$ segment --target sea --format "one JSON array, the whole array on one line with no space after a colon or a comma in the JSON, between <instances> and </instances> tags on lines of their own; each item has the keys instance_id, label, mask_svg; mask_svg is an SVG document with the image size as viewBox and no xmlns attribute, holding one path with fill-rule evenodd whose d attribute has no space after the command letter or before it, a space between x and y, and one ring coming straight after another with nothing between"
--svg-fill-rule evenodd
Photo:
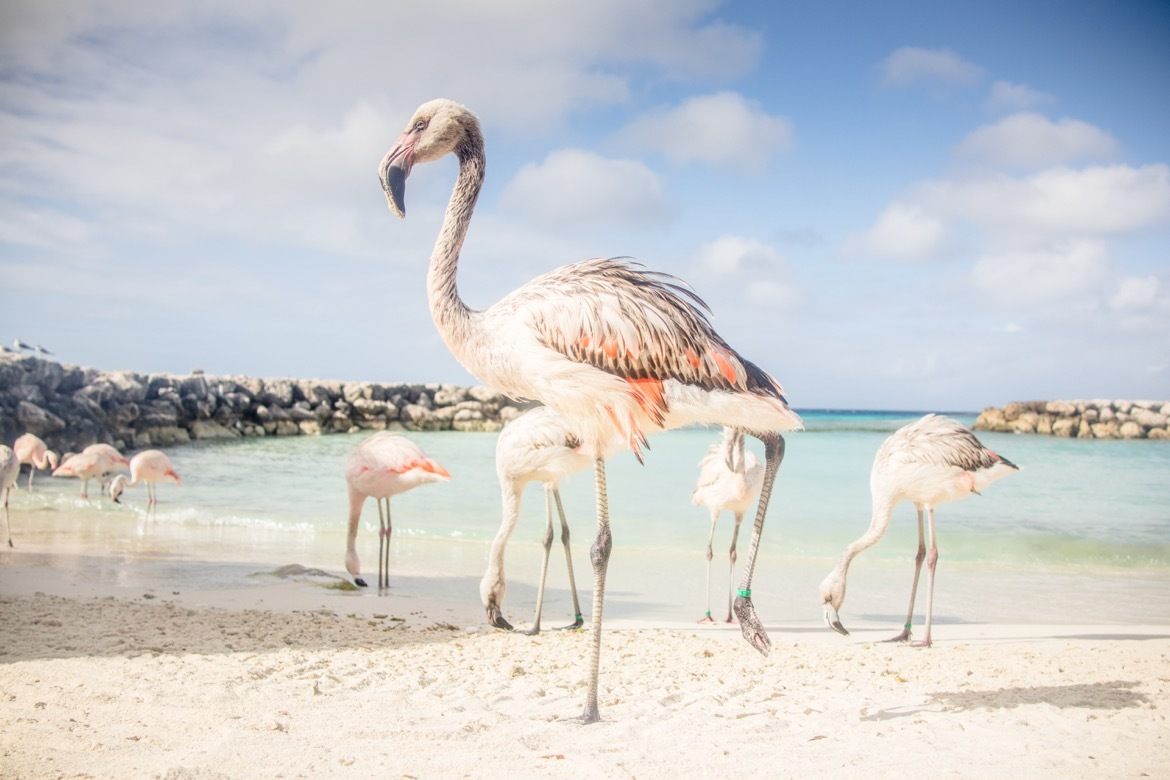
<instances>
[{"instance_id":1,"label":"sea","mask_svg":"<svg viewBox=\"0 0 1170 780\"><path fill-rule=\"evenodd\" d=\"M935 626L949 622L1044 623L1170 623L1170 445L1165 442L1081 440L979 432L980 440L1021 467L980 494L936 509L939 560L935 590ZM158 508L147 510L145 488L130 488L115 505L91 482L89 499L80 499L77 480L36 476L33 493L16 489L9 504L16 548L0 557L0 563L27 560L86 577L147 587L159 577L176 587L239 588L261 574L289 564L320 569L343 578L347 505L343 460L368 432L314 437L276 437L192 443L167 450L184 482L158 486ZM612 457L607 466L613 546L606 615L632 624L691 623L708 608L724 617L729 593L731 515L716 525L711 594L706 593L708 513L690 503L699 461L721 431L695 428L658 434L641 465L628 452ZM869 473L873 458L885 437L923 412L802 410L807 430L790 434L766 522L753 585L754 599L764 622L809 627L822 621L818 585L850 542L864 532L870 522ZM494 467L495 433L410 432L406 434L452 473L450 483L427 485L392 499L391 586L463 603L479 614L478 582L501 517L499 490ZM917 543L915 508L906 502L897 508L888 534L853 562L842 620L898 628L904 619ZM545 525L544 491L534 482L525 493L522 518L508 547L506 613L522 624L535 601ZM561 484L581 602L587 613L592 582L588 551L595 528L592 473L582 471ZM546 611L552 621L572 614L560 540L553 546ZM368 501L357 543L367 581L377 580L378 515ZM740 530L738 567L746 561L751 531L750 516ZM338 598L377 598L371 589L340 594ZM951 416L969 426L975 415L952 412ZM926 604L924 571L918 613ZM762 445L747 439L762 461Z\"/></svg>"}]
</instances>

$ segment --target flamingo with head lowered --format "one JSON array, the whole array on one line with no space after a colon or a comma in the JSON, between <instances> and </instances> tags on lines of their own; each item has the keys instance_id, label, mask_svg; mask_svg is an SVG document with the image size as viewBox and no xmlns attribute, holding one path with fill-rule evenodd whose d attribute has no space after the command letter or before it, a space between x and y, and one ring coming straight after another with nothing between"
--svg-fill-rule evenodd
<instances>
[{"instance_id":1,"label":"flamingo with head lowered","mask_svg":"<svg viewBox=\"0 0 1170 780\"><path fill-rule=\"evenodd\" d=\"M348 485L349 501L346 566L356 585L363 587L367 585L361 575L360 560L356 551L356 537L362 509L367 496L376 499L380 519L379 590L388 588L390 540L392 529L390 513L390 497L428 483L449 481L450 475L446 469L426 455L418 445L403 436L387 432L379 432L362 441L349 455L345 464L345 477Z\"/></svg>"},{"instance_id":2,"label":"flamingo with head lowered","mask_svg":"<svg viewBox=\"0 0 1170 780\"><path fill-rule=\"evenodd\" d=\"M57 468L59 462L57 453L48 449L44 441L32 433L25 433L16 439L12 448L21 464L29 463L30 467L27 489L32 491L33 476L37 470L53 470Z\"/></svg>"},{"instance_id":3,"label":"flamingo with head lowered","mask_svg":"<svg viewBox=\"0 0 1170 780\"><path fill-rule=\"evenodd\" d=\"M583 723L599 721L597 691L606 572L612 544L607 501L604 457L608 442L617 435L640 457L650 433L689 424L723 425L751 433L764 441L766 466L749 555L734 607L747 642L766 655L771 645L751 599L752 576L772 485L784 453L783 432L802 428L800 419L789 407L779 382L739 354L711 327L706 304L681 280L622 259L594 259L565 266L533 279L485 311L470 310L458 293L456 276L459 256L483 182L486 160L480 123L470 109L440 98L419 107L379 166L379 176L390 210L401 218L405 213L405 183L414 165L455 154L460 170L431 256L427 278L428 304L437 329L456 358L479 380L513 398L538 400L555 411L577 433L594 464L598 532L591 550L594 578L590 664Z\"/></svg>"},{"instance_id":4,"label":"flamingo with head lowered","mask_svg":"<svg viewBox=\"0 0 1170 780\"><path fill-rule=\"evenodd\" d=\"M821 583L820 590L826 624L838 633L849 635L838 615L845 597L847 572L853 558L880 540L888 527L895 506L903 500L911 501L917 510L918 546L908 612L902 632L888 641L903 642L910 640L914 606L923 560L927 562L929 583L924 639L915 645L930 647L931 642L934 582L938 553L936 540L934 508L939 504L977 494L988 485L1019 469L1015 464L982 445L970 430L950 418L930 414L899 429L887 438L877 452L871 472L872 518L867 532L847 546L839 563ZM928 554L924 537L924 514L928 517L930 545Z\"/></svg>"},{"instance_id":5,"label":"flamingo with head lowered","mask_svg":"<svg viewBox=\"0 0 1170 780\"><path fill-rule=\"evenodd\" d=\"M168 456L160 450L150 449L137 453L129 460L130 478L129 482L123 474L115 476L109 488L110 496L115 503L120 503L120 497L126 487L142 483L146 484L148 496L148 507L158 504L156 483L170 481L177 485L183 484Z\"/></svg>"}]
</instances>

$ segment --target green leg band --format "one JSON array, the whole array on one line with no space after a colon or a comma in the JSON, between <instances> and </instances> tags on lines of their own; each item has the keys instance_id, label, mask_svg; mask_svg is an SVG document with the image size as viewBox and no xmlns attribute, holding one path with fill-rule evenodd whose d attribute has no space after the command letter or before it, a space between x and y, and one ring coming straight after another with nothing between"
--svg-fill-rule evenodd
<instances>
[{"instance_id":1,"label":"green leg band","mask_svg":"<svg viewBox=\"0 0 1170 780\"><path fill-rule=\"evenodd\" d=\"M750 589L741 589L743 588L737 590L737 595L742 598L749 599L752 593Z\"/></svg>"}]
</instances>

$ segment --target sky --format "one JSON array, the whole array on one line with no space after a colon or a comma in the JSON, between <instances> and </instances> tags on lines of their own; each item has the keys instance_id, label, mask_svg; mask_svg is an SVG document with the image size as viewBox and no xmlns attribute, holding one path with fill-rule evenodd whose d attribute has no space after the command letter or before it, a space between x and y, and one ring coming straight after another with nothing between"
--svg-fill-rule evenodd
<instances>
[{"instance_id":1,"label":"sky","mask_svg":"<svg viewBox=\"0 0 1170 780\"><path fill-rule=\"evenodd\" d=\"M487 178L461 259L459 289L470 306L483 309L540 272L591 256L627 256L687 280L712 307L714 326L734 348L780 380L795 407L963 410L1031 398L1170 398L1170 5L1159 2L742 3L707 0L596 0L590 3L510 2L53 2L6 0L0 7L0 342L42 344L64 362L107 369L422 382L474 382L444 347L425 307L426 265L457 170L453 159L415 167L408 184L406 220L391 216L377 180L377 165L419 104L436 96L455 99L478 113L487 139Z\"/></svg>"}]
</instances>

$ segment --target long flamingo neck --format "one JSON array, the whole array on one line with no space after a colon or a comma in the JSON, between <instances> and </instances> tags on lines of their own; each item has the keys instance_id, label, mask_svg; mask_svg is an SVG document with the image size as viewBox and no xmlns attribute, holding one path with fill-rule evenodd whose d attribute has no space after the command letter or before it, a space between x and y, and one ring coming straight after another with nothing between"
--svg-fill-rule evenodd
<instances>
[{"instance_id":1,"label":"long flamingo neck","mask_svg":"<svg viewBox=\"0 0 1170 780\"><path fill-rule=\"evenodd\" d=\"M459 256L485 175L485 156L483 138L478 126L467 127L465 138L455 151L460 161L459 172L431 258L428 274L428 303L435 324L449 347L466 340L465 330L470 327L471 311L459 296L456 277Z\"/></svg>"},{"instance_id":2,"label":"long flamingo neck","mask_svg":"<svg viewBox=\"0 0 1170 780\"><path fill-rule=\"evenodd\" d=\"M874 495L871 522L866 533L845 548L839 567L843 577L853 559L881 539L889 525L896 502L880 495Z\"/></svg>"}]
</instances>

